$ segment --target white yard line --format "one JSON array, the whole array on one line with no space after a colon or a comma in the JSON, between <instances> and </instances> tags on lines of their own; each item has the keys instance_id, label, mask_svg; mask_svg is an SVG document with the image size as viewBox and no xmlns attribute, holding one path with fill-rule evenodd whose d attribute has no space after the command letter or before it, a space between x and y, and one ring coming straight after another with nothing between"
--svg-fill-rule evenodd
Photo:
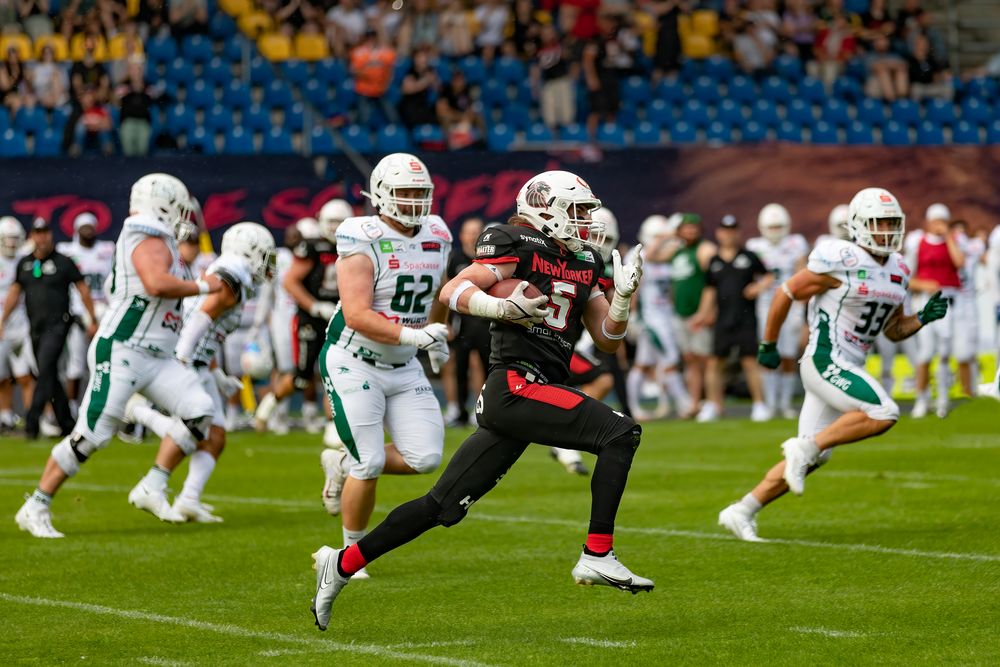
<instances>
[{"instance_id":1,"label":"white yard line","mask_svg":"<svg viewBox=\"0 0 1000 667\"><path fill-rule=\"evenodd\" d=\"M139 663L161 667L184 667L191 664L187 662L172 660L154 656L148 656L144 657L141 657L137 659Z\"/></svg>"},{"instance_id":2,"label":"white yard line","mask_svg":"<svg viewBox=\"0 0 1000 667\"><path fill-rule=\"evenodd\" d=\"M456 667L486 667L484 663L449 658L441 656L400 651L389 647L370 644L341 643L319 639L312 639L292 634L258 631L230 624L221 624L176 617L136 610L130 610L72 601L14 595L0 592L0 601L35 606L64 608L94 614L169 625L174 625L202 631L248 639L272 641L298 645L324 651L364 654L396 660L448 665ZM303 614L303 625L308 619L308 614Z\"/></svg>"},{"instance_id":3,"label":"white yard line","mask_svg":"<svg viewBox=\"0 0 1000 667\"><path fill-rule=\"evenodd\" d=\"M947 474L927 473L912 471L897 471L838 469L827 466L818 474L825 477L829 477L900 480L923 482L970 483L981 483L991 485L1000 485L1000 479L987 477ZM765 468L754 468L747 466L729 466L705 463L678 463L674 462L664 467L668 472L672 470L679 471L735 473L757 474L761 475L765 472Z\"/></svg>"},{"instance_id":4,"label":"white yard line","mask_svg":"<svg viewBox=\"0 0 1000 667\"><path fill-rule=\"evenodd\" d=\"M387 645L383 648L394 650L409 650L421 648L437 648L459 646L471 646L477 643L471 640L456 640L454 641L414 642L406 642ZM287 649L273 649L260 651L257 655L265 657L280 657L284 656L313 654L327 652L331 652L327 649L302 649L291 648Z\"/></svg>"},{"instance_id":5,"label":"white yard line","mask_svg":"<svg viewBox=\"0 0 1000 667\"><path fill-rule=\"evenodd\" d=\"M583 645L592 647L607 648L633 648L638 644L634 641L621 641L603 640L581 637L574 637L570 638L562 638L558 640L565 643Z\"/></svg>"},{"instance_id":6,"label":"white yard line","mask_svg":"<svg viewBox=\"0 0 1000 667\"><path fill-rule=\"evenodd\" d=\"M790 631L802 634L815 634L833 638L859 638L867 635L860 632L835 630L818 627L791 627Z\"/></svg>"}]
</instances>

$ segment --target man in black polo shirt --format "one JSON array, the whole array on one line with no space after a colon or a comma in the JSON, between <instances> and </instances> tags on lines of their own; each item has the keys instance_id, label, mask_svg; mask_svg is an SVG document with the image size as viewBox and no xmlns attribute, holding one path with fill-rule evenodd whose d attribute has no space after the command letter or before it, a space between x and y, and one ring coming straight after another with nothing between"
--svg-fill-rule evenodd
<instances>
[{"instance_id":1,"label":"man in black polo shirt","mask_svg":"<svg viewBox=\"0 0 1000 667\"><path fill-rule=\"evenodd\" d=\"M722 415L724 395L723 368L732 350L737 350L753 403L751 418L756 421L766 418L759 368L756 361L757 331L755 298L770 286L773 277L754 253L744 248L737 220L733 215L725 215L716 234L719 245L717 254L709 261L705 286L694 325L701 327L714 325L714 343L713 356L708 359L706 378L708 400L714 408L711 412L713 420Z\"/></svg>"},{"instance_id":2,"label":"man in black polo shirt","mask_svg":"<svg viewBox=\"0 0 1000 667\"><path fill-rule=\"evenodd\" d=\"M34 245L34 251L19 261L15 281L10 287L0 320L0 337L4 336L4 324L24 292L31 337L37 362L38 376L32 402L25 421L26 434L29 439L38 438L39 420L46 403L51 401L56 419L64 435L68 435L75 426L65 392L58 378L58 361L63 351L72 319L70 312L70 286L75 284L85 308L85 325L89 338L96 334L96 320L89 289L76 264L69 258L55 251L52 232L46 221L40 218L33 222L30 239Z\"/></svg>"}]
</instances>

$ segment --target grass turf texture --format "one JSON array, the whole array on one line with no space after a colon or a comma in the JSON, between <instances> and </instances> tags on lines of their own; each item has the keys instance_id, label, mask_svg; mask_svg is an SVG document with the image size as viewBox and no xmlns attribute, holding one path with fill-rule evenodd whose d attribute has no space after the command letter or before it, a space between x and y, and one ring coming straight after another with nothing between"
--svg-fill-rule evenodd
<instances>
[{"instance_id":1,"label":"grass turf texture","mask_svg":"<svg viewBox=\"0 0 1000 667\"><path fill-rule=\"evenodd\" d=\"M647 425L619 516L616 544L625 564L657 582L654 593L632 595L611 589L574 587L570 574L584 538L589 507L589 480L566 474L541 447L533 447L458 527L434 530L370 566L371 581L352 582L336 602L330 631L318 633L308 608L315 582L309 554L322 544L340 545L340 521L325 515L320 503L319 436L235 434L205 498L226 518L225 524L169 526L127 505L126 494L152 462L155 447L116 443L96 456L55 500L55 526L68 534L64 540L36 540L18 531L12 519L23 492L31 489L51 445L5 438L0 446L0 487L5 498L0 539L0 662L11 663L250 664L324 664L353 665L431 663L508 665L605 663L610 664L999 664L1000 644L996 636L1000 587L998 404L980 400L960 407L946 421L905 419L882 439L841 448L827 467L809 479L804 498L785 497L760 515L760 535L786 543L741 544L716 526L717 511L746 492L779 456L778 444L794 432L793 422L656 423ZM375 520L396 504L423 493L437 476L383 479ZM449 455L467 431L448 432ZM177 471L171 485L178 490L187 466Z\"/></svg>"}]
</instances>

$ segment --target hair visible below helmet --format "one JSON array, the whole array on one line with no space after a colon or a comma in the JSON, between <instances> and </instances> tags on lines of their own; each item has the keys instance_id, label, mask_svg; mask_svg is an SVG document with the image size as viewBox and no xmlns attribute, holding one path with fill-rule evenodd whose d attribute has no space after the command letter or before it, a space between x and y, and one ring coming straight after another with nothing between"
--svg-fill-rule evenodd
<instances>
[{"instance_id":1,"label":"hair visible below helmet","mask_svg":"<svg viewBox=\"0 0 1000 667\"><path fill-rule=\"evenodd\" d=\"M4 216L0 218L0 254L5 257L12 258L16 256L18 251L25 241L26 236L24 228L18 220L11 216Z\"/></svg>"},{"instance_id":2,"label":"hair visible below helmet","mask_svg":"<svg viewBox=\"0 0 1000 667\"><path fill-rule=\"evenodd\" d=\"M848 228L851 239L854 243L876 255L886 256L901 249L905 230L905 215L896 197L883 188L867 188L857 193L849 204ZM878 229L879 221L888 221L893 227L887 231Z\"/></svg>"},{"instance_id":3,"label":"hair visible below helmet","mask_svg":"<svg viewBox=\"0 0 1000 667\"><path fill-rule=\"evenodd\" d=\"M337 228L345 219L354 216L353 210L349 203L342 199L333 199L323 205L318 214L318 222L320 234L330 241L334 241Z\"/></svg>"},{"instance_id":4,"label":"hair visible below helmet","mask_svg":"<svg viewBox=\"0 0 1000 667\"><path fill-rule=\"evenodd\" d=\"M850 240L848 229L849 208L848 204L840 204L832 209L828 217L828 221L829 233L836 238L843 240Z\"/></svg>"},{"instance_id":5,"label":"hair visible below helmet","mask_svg":"<svg viewBox=\"0 0 1000 667\"><path fill-rule=\"evenodd\" d=\"M380 160L371 173L370 182L370 192L361 192L369 198L377 212L408 228L420 227L431 211L434 186L428 169L420 159L408 153L393 153ZM423 196L413 197L401 197L397 192L403 189L419 189L423 191Z\"/></svg>"},{"instance_id":6,"label":"hair visible below helmet","mask_svg":"<svg viewBox=\"0 0 1000 667\"><path fill-rule=\"evenodd\" d=\"M255 281L259 283L271 279L274 274L276 259L276 246L273 236L267 228L255 222L240 222L227 229L222 238L221 255L232 255L242 257L248 261Z\"/></svg>"},{"instance_id":7,"label":"hair visible below helmet","mask_svg":"<svg viewBox=\"0 0 1000 667\"><path fill-rule=\"evenodd\" d=\"M194 224L192 220L193 205L186 186L176 177L162 173L152 173L141 177L132 187L130 196L129 207L131 212L150 216L171 229L176 239L180 239Z\"/></svg>"},{"instance_id":8,"label":"hair visible below helmet","mask_svg":"<svg viewBox=\"0 0 1000 667\"><path fill-rule=\"evenodd\" d=\"M586 244L599 249L604 242L603 233L590 235L591 214L601 207L601 201L594 196L589 185L577 175L564 171L546 171L535 176L523 185L516 198L517 214L542 233L561 242L572 252L577 252Z\"/></svg>"},{"instance_id":9,"label":"hair visible below helmet","mask_svg":"<svg viewBox=\"0 0 1000 667\"><path fill-rule=\"evenodd\" d=\"M770 203L761 209L758 216L758 228L762 236L769 241L776 243L787 236L790 232L792 223L790 215L785 207L777 203Z\"/></svg>"},{"instance_id":10,"label":"hair visible below helmet","mask_svg":"<svg viewBox=\"0 0 1000 667\"><path fill-rule=\"evenodd\" d=\"M658 237L672 234L676 232L676 226L672 226L670 219L663 215L655 214L649 216L641 223L637 237L638 242L646 246L653 242ZM678 224L680 219L678 216Z\"/></svg>"},{"instance_id":11,"label":"hair visible below helmet","mask_svg":"<svg viewBox=\"0 0 1000 667\"><path fill-rule=\"evenodd\" d=\"M592 212L592 221L598 223L603 223L604 227L603 232L604 237L600 249L600 253L606 262L610 261L612 252L619 244L621 237L617 218L611 210L606 208L599 208Z\"/></svg>"}]
</instances>

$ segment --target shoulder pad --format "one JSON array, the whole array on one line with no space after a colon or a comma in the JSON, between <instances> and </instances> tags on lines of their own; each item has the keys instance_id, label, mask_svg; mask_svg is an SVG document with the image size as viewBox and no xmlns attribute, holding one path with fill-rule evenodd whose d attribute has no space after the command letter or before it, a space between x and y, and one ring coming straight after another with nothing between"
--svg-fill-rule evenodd
<instances>
[{"instance_id":1,"label":"shoulder pad","mask_svg":"<svg viewBox=\"0 0 1000 667\"><path fill-rule=\"evenodd\" d=\"M366 242L376 240L382 237L384 233L378 223L378 219L374 216L360 216L345 219L337 228L336 236L339 244L341 239L350 240L357 242Z\"/></svg>"},{"instance_id":2,"label":"shoulder pad","mask_svg":"<svg viewBox=\"0 0 1000 667\"><path fill-rule=\"evenodd\" d=\"M216 275L231 288L239 299L244 288L250 288L253 282L249 266L245 259L236 256L222 255L213 261L205 273Z\"/></svg>"},{"instance_id":3,"label":"shoulder pad","mask_svg":"<svg viewBox=\"0 0 1000 667\"><path fill-rule=\"evenodd\" d=\"M123 224L123 232L129 232L136 233L148 236L157 236L169 239L173 239L173 232L158 220L149 216L130 216Z\"/></svg>"},{"instance_id":4,"label":"shoulder pad","mask_svg":"<svg viewBox=\"0 0 1000 667\"><path fill-rule=\"evenodd\" d=\"M862 262L863 254L862 250L850 242L838 239L830 239L817 244L808 257L807 269L815 273L827 273L849 269L857 266Z\"/></svg>"}]
</instances>

